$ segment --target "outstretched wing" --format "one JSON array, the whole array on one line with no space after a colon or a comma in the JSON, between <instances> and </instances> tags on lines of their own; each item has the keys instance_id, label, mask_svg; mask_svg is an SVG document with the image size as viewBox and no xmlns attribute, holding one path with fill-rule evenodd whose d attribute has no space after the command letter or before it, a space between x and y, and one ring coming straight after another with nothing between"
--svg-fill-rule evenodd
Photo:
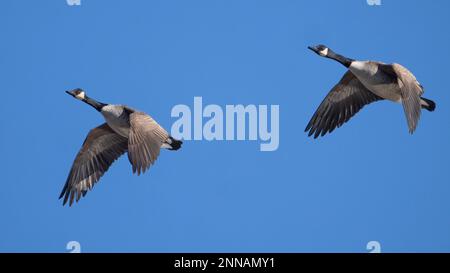
<instances>
[{"instance_id":1,"label":"outstretched wing","mask_svg":"<svg viewBox=\"0 0 450 273\"><path fill-rule=\"evenodd\" d=\"M398 84L400 88L402 101L403 106L408 125L409 131L411 134L414 133L420 119L421 111L421 96L424 94L422 85L418 82L414 75L406 68L399 64L394 64L390 65L384 65L380 68L385 72L397 77Z\"/></svg>"},{"instance_id":2,"label":"outstretched wing","mask_svg":"<svg viewBox=\"0 0 450 273\"><path fill-rule=\"evenodd\" d=\"M358 80L351 71L347 71L340 81L328 94L322 102L306 127L305 132L309 131L308 136L314 135L314 138L330 133L335 130L336 127L340 127L345 123L367 104L383 99L370 91Z\"/></svg>"},{"instance_id":3,"label":"outstretched wing","mask_svg":"<svg viewBox=\"0 0 450 273\"><path fill-rule=\"evenodd\" d=\"M128 156L133 169L133 173L144 173L155 161L159 155L161 146L168 138L169 134L154 120L147 114L140 112L132 112L129 117L130 123L130 129L128 147Z\"/></svg>"},{"instance_id":4,"label":"outstretched wing","mask_svg":"<svg viewBox=\"0 0 450 273\"><path fill-rule=\"evenodd\" d=\"M87 193L107 170L114 161L124 153L127 151L128 140L125 138L117 134L105 123L100 126L95 128L90 131L85 140L82 147L76 156L64 187L59 198L64 197L63 205L65 205L70 198L70 204L71 206L75 198L77 202L83 196Z\"/></svg>"}]
</instances>

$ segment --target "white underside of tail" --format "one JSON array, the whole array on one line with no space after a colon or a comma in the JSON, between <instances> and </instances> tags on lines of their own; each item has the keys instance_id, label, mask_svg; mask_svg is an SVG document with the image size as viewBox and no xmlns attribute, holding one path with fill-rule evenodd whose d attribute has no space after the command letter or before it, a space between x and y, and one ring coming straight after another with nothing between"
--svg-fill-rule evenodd
<instances>
[{"instance_id":1,"label":"white underside of tail","mask_svg":"<svg viewBox=\"0 0 450 273\"><path fill-rule=\"evenodd\" d=\"M161 145L161 148L168 149L172 149L173 147L171 146L172 142L172 140L169 136L169 138L167 138L165 142Z\"/></svg>"},{"instance_id":2,"label":"white underside of tail","mask_svg":"<svg viewBox=\"0 0 450 273\"><path fill-rule=\"evenodd\" d=\"M172 146L171 145L167 143L163 143L161 146L161 148L166 149L172 149Z\"/></svg>"}]
</instances>

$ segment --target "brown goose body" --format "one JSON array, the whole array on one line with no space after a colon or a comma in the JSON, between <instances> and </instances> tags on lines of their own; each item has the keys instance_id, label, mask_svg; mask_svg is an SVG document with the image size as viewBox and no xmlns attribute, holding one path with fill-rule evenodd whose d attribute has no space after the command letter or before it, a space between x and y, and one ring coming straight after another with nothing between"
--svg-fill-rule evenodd
<instances>
[{"instance_id":1,"label":"brown goose body","mask_svg":"<svg viewBox=\"0 0 450 273\"><path fill-rule=\"evenodd\" d=\"M330 49L322 45L314 47L308 47L322 57L333 59L344 65L348 70L338 84L330 91L312 117L305 130L310 136L314 135L315 138L330 133L341 126L349 120L366 105L379 100L387 100L403 104L404 110L409 130L411 134L416 130L421 113L421 108L430 111L435 111L435 103L428 99L422 97L424 91L422 86L411 72L400 64L386 64L381 62L367 61L358 61L347 58L335 53Z\"/></svg>"},{"instance_id":2,"label":"brown goose body","mask_svg":"<svg viewBox=\"0 0 450 273\"><path fill-rule=\"evenodd\" d=\"M107 122L91 130L88 134L83 144L74 161L63 189L59 198L64 198L63 205L68 202L71 206L76 199L77 203L81 197L85 195L99 181L101 177L109 168L113 162L126 152L134 173L140 174L146 171L155 162L159 155L161 147L171 150L177 150L181 148L182 142L173 138L155 121L148 115L123 105L113 105L100 103L86 96L85 92L81 88L66 92L74 97L85 102L93 107L103 115Z\"/></svg>"}]
</instances>

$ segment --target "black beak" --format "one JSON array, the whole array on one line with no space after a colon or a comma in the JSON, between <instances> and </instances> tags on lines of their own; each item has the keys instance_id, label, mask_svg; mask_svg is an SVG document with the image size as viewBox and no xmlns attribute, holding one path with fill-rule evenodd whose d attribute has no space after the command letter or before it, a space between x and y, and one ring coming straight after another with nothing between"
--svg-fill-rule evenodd
<instances>
[{"instance_id":1,"label":"black beak","mask_svg":"<svg viewBox=\"0 0 450 273\"><path fill-rule=\"evenodd\" d=\"M315 51L315 53L320 55L319 52L320 51L316 48L318 47L308 46L308 49L312 50L314 53Z\"/></svg>"},{"instance_id":2,"label":"black beak","mask_svg":"<svg viewBox=\"0 0 450 273\"><path fill-rule=\"evenodd\" d=\"M74 97L75 97L75 95L73 91L65 91L66 93Z\"/></svg>"}]
</instances>

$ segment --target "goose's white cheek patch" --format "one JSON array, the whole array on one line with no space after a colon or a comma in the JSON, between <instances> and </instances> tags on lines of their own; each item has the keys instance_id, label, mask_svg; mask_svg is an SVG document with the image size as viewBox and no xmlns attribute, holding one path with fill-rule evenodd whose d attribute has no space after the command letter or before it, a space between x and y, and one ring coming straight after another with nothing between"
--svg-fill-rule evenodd
<instances>
[{"instance_id":1,"label":"goose's white cheek patch","mask_svg":"<svg viewBox=\"0 0 450 273\"><path fill-rule=\"evenodd\" d=\"M327 56L328 54L328 48L325 49L320 51L319 50L319 54L322 56Z\"/></svg>"},{"instance_id":2,"label":"goose's white cheek patch","mask_svg":"<svg viewBox=\"0 0 450 273\"><path fill-rule=\"evenodd\" d=\"M81 100L85 98L85 92L81 92L75 96L77 97L77 98Z\"/></svg>"}]
</instances>

